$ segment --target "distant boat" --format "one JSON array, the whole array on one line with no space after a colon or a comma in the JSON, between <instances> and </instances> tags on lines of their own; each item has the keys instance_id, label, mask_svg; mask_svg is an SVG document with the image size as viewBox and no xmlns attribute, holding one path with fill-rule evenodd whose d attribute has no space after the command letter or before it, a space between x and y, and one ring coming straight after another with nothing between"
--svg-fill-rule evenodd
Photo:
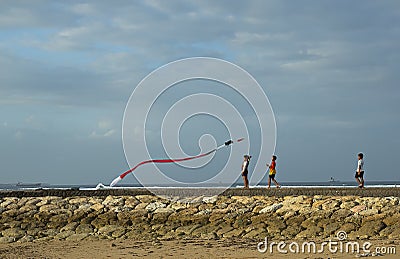
<instances>
[{"instance_id":1,"label":"distant boat","mask_svg":"<svg viewBox=\"0 0 400 259\"><path fill-rule=\"evenodd\" d=\"M19 182L15 185L18 187L23 188L37 188L42 186L42 183L25 183Z\"/></svg>"},{"instance_id":2,"label":"distant boat","mask_svg":"<svg viewBox=\"0 0 400 259\"><path fill-rule=\"evenodd\" d=\"M329 181L330 183L334 183L341 182L339 180L335 180L332 176Z\"/></svg>"}]
</instances>

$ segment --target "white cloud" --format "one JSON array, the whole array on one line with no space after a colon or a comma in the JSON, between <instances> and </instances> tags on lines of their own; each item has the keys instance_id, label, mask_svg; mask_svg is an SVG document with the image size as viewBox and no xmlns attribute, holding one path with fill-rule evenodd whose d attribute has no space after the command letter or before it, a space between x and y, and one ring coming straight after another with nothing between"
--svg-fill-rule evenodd
<instances>
[{"instance_id":1,"label":"white cloud","mask_svg":"<svg viewBox=\"0 0 400 259\"><path fill-rule=\"evenodd\" d=\"M98 128L101 129L108 129L112 127L112 122L109 120L100 120L98 123Z\"/></svg>"},{"instance_id":2,"label":"white cloud","mask_svg":"<svg viewBox=\"0 0 400 259\"><path fill-rule=\"evenodd\" d=\"M14 137L18 140L21 140L23 137L23 133L19 130L14 133Z\"/></svg>"},{"instance_id":3,"label":"white cloud","mask_svg":"<svg viewBox=\"0 0 400 259\"><path fill-rule=\"evenodd\" d=\"M31 124L33 121L34 123L35 117L34 115L31 115L29 116L25 119L25 121L27 124Z\"/></svg>"},{"instance_id":4,"label":"white cloud","mask_svg":"<svg viewBox=\"0 0 400 259\"><path fill-rule=\"evenodd\" d=\"M110 137L114 135L116 131L115 129L111 129L100 133L96 131L92 131L89 136L89 138L105 138Z\"/></svg>"},{"instance_id":5,"label":"white cloud","mask_svg":"<svg viewBox=\"0 0 400 259\"><path fill-rule=\"evenodd\" d=\"M105 119L101 119L103 120L99 120L97 124L97 129L94 130L90 133L89 138L106 138L115 135L117 129L113 128L113 123L111 120Z\"/></svg>"}]
</instances>

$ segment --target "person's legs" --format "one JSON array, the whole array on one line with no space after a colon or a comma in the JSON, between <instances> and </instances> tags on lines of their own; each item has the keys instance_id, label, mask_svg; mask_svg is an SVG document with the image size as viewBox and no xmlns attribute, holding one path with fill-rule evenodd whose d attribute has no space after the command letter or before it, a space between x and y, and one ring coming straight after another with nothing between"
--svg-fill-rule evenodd
<instances>
[{"instance_id":1,"label":"person's legs","mask_svg":"<svg viewBox=\"0 0 400 259\"><path fill-rule=\"evenodd\" d=\"M363 178L364 174L364 171L362 171L360 175L361 188L365 187L364 186L364 176Z\"/></svg>"},{"instance_id":2,"label":"person's legs","mask_svg":"<svg viewBox=\"0 0 400 259\"><path fill-rule=\"evenodd\" d=\"M361 182L359 178L357 177L355 177L356 181L358 184L359 185L361 185Z\"/></svg>"},{"instance_id":3,"label":"person's legs","mask_svg":"<svg viewBox=\"0 0 400 259\"><path fill-rule=\"evenodd\" d=\"M270 188L271 182L271 178L272 177L268 176L268 188Z\"/></svg>"},{"instance_id":4,"label":"person's legs","mask_svg":"<svg viewBox=\"0 0 400 259\"><path fill-rule=\"evenodd\" d=\"M247 188L245 189L249 188L248 183L247 175L243 175L244 188Z\"/></svg>"},{"instance_id":5,"label":"person's legs","mask_svg":"<svg viewBox=\"0 0 400 259\"><path fill-rule=\"evenodd\" d=\"M278 189L279 187L280 189L280 184L274 179L273 180L274 182Z\"/></svg>"},{"instance_id":6,"label":"person's legs","mask_svg":"<svg viewBox=\"0 0 400 259\"><path fill-rule=\"evenodd\" d=\"M362 185L362 183L360 179L360 174L357 172L356 171L355 177L357 184L358 182L358 187L361 187Z\"/></svg>"}]
</instances>

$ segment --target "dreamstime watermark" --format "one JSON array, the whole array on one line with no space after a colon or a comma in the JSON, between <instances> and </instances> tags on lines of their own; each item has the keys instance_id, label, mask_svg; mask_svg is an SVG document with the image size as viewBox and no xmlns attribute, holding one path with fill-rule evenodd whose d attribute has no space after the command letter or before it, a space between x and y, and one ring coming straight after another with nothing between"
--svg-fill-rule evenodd
<instances>
[{"instance_id":1,"label":"dreamstime watermark","mask_svg":"<svg viewBox=\"0 0 400 259\"><path fill-rule=\"evenodd\" d=\"M125 108L122 128L123 146L126 159L131 168L141 161L158 158L181 158L191 156L214 149L230 139L246 138L244 142L214 154L187 162L175 162L175 164L149 164L135 171L135 177L143 186L154 192L153 186L182 186L186 187L219 186L221 192L230 187L240 176L240 166L244 154L252 153L250 184L256 185L263 179L265 170L265 160L274 153L276 140L276 126L274 113L263 87L244 69L230 62L221 59L205 57L194 57L174 61L160 67L148 74L134 89Z\"/></svg>"},{"instance_id":2,"label":"dreamstime watermark","mask_svg":"<svg viewBox=\"0 0 400 259\"><path fill-rule=\"evenodd\" d=\"M290 253L297 254L318 254L327 253L336 254L340 253L345 254L358 254L362 253L369 254L377 254L381 255L388 254L396 254L396 246L385 246L373 247L372 243L368 241L363 242L359 241L351 241L347 240L347 233L344 231L338 231L336 234L336 239L334 240L330 239L321 243L318 243L314 241L310 241L298 242L294 241L289 243L284 241L276 242L270 242L266 236L264 241L259 242L257 246L257 250L261 253L267 253L274 254L272 253L286 254Z\"/></svg>"}]
</instances>

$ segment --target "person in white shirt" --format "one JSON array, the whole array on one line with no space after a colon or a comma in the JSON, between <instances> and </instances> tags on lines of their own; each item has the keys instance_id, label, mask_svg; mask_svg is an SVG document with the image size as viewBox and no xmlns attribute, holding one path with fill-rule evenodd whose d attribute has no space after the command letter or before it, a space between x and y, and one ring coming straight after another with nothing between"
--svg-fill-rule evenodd
<instances>
[{"instance_id":1,"label":"person in white shirt","mask_svg":"<svg viewBox=\"0 0 400 259\"><path fill-rule=\"evenodd\" d=\"M244 155L244 161L243 161L241 173L243 178L244 184L244 188L247 189L249 188L249 184L247 174L248 176L248 168L251 157L252 156L247 155Z\"/></svg>"},{"instance_id":2,"label":"person in white shirt","mask_svg":"<svg viewBox=\"0 0 400 259\"><path fill-rule=\"evenodd\" d=\"M356 180L359 185L357 186L360 188L364 188L364 166L363 153L359 153L358 156L358 160L356 172L355 177Z\"/></svg>"}]
</instances>

